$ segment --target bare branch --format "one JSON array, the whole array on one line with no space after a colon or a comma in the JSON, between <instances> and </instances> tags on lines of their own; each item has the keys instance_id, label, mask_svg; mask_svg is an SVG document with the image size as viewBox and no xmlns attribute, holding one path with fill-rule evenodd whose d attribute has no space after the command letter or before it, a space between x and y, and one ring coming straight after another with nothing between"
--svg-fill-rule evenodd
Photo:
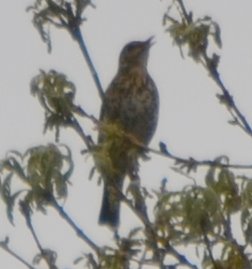
<instances>
[{"instance_id":1,"label":"bare branch","mask_svg":"<svg viewBox=\"0 0 252 269\"><path fill-rule=\"evenodd\" d=\"M4 239L6 240L0 242L0 247L17 260L19 261L28 268L31 269L37 269L34 267L26 261L16 253L12 250L9 248L8 243L8 238Z\"/></svg>"},{"instance_id":2,"label":"bare branch","mask_svg":"<svg viewBox=\"0 0 252 269\"><path fill-rule=\"evenodd\" d=\"M64 210L57 202L54 198L55 197L51 197L51 204L53 207L59 214L73 229L76 233L78 237L79 237L89 245L91 249L93 249L96 253L98 255L100 251L99 247L79 228L69 216Z\"/></svg>"}]
</instances>

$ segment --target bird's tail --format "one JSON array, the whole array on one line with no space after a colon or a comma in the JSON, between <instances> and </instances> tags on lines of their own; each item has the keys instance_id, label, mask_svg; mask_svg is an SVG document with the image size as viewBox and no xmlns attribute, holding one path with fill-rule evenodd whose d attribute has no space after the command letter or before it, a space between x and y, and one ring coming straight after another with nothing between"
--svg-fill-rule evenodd
<instances>
[{"instance_id":1,"label":"bird's tail","mask_svg":"<svg viewBox=\"0 0 252 269\"><path fill-rule=\"evenodd\" d=\"M117 190L113 187L106 183L104 186L103 196L101 209L99 219L99 223L104 225L108 225L112 228L115 229L119 226L120 212L120 192L122 189L122 180L118 180L117 183Z\"/></svg>"}]
</instances>

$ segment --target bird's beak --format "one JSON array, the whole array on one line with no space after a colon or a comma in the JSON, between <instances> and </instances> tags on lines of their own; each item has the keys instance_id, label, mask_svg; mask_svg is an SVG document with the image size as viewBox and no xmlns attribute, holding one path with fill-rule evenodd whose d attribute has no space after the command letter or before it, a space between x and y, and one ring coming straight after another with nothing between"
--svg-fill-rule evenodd
<instances>
[{"instance_id":1,"label":"bird's beak","mask_svg":"<svg viewBox=\"0 0 252 269\"><path fill-rule=\"evenodd\" d=\"M147 45L149 49L152 45L156 44L155 43L154 38L154 36L149 37L144 43L146 44L146 47Z\"/></svg>"}]
</instances>

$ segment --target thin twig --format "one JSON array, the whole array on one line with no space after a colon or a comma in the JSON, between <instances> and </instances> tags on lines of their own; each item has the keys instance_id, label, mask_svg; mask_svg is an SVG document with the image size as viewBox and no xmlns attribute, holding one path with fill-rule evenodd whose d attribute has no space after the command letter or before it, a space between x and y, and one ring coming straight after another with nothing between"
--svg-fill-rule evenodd
<instances>
[{"instance_id":1,"label":"thin twig","mask_svg":"<svg viewBox=\"0 0 252 269\"><path fill-rule=\"evenodd\" d=\"M83 232L74 222L68 215L64 210L57 202L52 196L51 199L51 204L53 207L66 222L71 226L78 236L86 242L96 253L97 254L99 254L99 247Z\"/></svg>"},{"instance_id":2,"label":"thin twig","mask_svg":"<svg viewBox=\"0 0 252 269\"><path fill-rule=\"evenodd\" d=\"M155 230L147 214L148 213L144 214L139 210L135 208L127 197L117 188L116 187L116 191L118 191L120 195L120 199L126 204L139 219L142 222L146 229L146 236L148 240L150 240L154 254L154 259L158 259L161 265L162 263L163 265L164 253L163 248L159 248L158 244L157 235ZM185 256L180 254L176 249L169 245L170 246L166 245L165 251L175 257L180 263L181 264L186 265L190 268L195 269L198 267L194 265L189 262Z\"/></svg>"},{"instance_id":3,"label":"thin twig","mask_svg":"<svg viewBox=\"0 0 252 269\"><path fill-rule=\"evenodd\" d=\"M138 269L142 269L143 267L144 262L146 257L147 251L147 247L145 247L145 249L143 251L141 258L139 262Z\"/></svg>"},{"instance_id":4,"label":"thin twig","mask_svg":"<svg viewBox=\"0 0 252 269\"><path fill-rule=\"evenodd\" d=\"M193 269L197 269L197 266L192 264L185 256L180 254L176 249L169 244L168 243L165 247L166 251L174 257L179 261L181 265L185 265L190 268Z\"/></svg>"},{"instance_id":5,"label":"thin twig","mask_svg":"<svg viewBox=\"0 0 252 269\"><path fill-rule=\"evenodd\" d=\"M152 148L147 146L137 139L132 135L123 131L122 130L122 135L128 138L130 142L142 148L144 151L149 152L175 161L175 163L188 168L193 169L199 166L218 167L234 169L252 169L252 164L246 165L239 164L221 163L216 161L208 160L197 160L191 157L186 159L175 155L167 151L166 146L163 142L160 142L160 150ZM82 139L86 145L89 150L91 149L94 144L90 139L84 132L82 128L76 118L73 118L70 126L75 130ZM105 124L101 122L92 115L85 114L85 116L93 122L96 126L98 131Z\"/></svg>"},{"instance_id":6,"label":"thin twig","mask_svg":"<svg viewBox=\"0 0 252 269\"><path fill-rule=\"evenodd\" d=\"M67 28L76 42L79 44L81 51L90 71L93 78L99 94L100 97L102 101L104 97L104 92L97 72L92 61L90 56L86 45L82 34L80 28L80 19L78 14L74 14L72 7L69 3L66 3L66 7L68 15L68 23Z\"/></svg>"},{"instance_id":7,"label":"thin twig","mask_svg":"<svg viewBox=\"0 0 252 269\"><path fill-rule=\"evenodd\" d=\"M203 229L203 233L204 243L205 243L208 254L214 268L214 269L218 269L218 265L216 263L215 259L214 259L211 247L211 245L207 236L206 232Z\"/></svg>"},{"instance_id":8,"label":"thin twig","mask_svg":"<svg viewBox=\"0 0 252 269\"><path fill-rule=\"evenodd\" d=\"M133 205L132 203L117 186L113 186L113 187L118 194L119 195L119 199L127 205L142 223L144 225L146 233L147 241L148 239L151 244L151 245L155 259L157 259L160 261L162 256L160 250L158 246L156 231L155 231L151 222L148 216L144 199L140 199L142 204L141 208Z\"/></svg>"},{"instance_id":9,"label":"thin twig","mask_svg":"<svg viewBox=\"0 0 252 269\"><path fill-rule=\"evenodd\" d=\"M73 118L71 121L71 122L70 126L75 130L84 142L88 150L91 150L93 144L89 136L85 134L85 133L79 123L76 118Z\"/></svg>"},{"instance_id":10,"label":"thin twig","mask_svg":"<svg viewBox=\"0 0 252 269\"><path fill-rule=\"evenodd\" d=\"M48 252L43 248L35 231L32 224L30 210L28 206L25 202L21 201L20 202L21 211L26 221L27 226L29 229L40 252L41 256L44 260L48 266L49 269L57 269L59 268L55 265L55 261L51 259L51 255L48 255Z\"/></svg>"},{"instance_id":11,"label":"thin twig","mask_svg":"<svg viewBox=\"0 0 252 269\"><path fill-rule=\"evenodd\" d=\"M206 54L206 52L204 52L203 55L204 61L205 59L207 69L213 79L222 91L223 95L228 102L228 104L232 109L235 113L238 119L241 121L242 125L239 125L245 132L251 136L252 136L252 130L250 125L243 114L240 111L235 103L234 99L232 97L220 78L220 75L215 66L214 68L209 58Z\"/></svg>"},{"instance_id":12,"label":"thin twig","mask_svg":"<svg viewBox=\"0 0 252 269\"><path fill-rule=\"evenodd\" d=\"M82 36L81 32L79 28L78 30L75 34L76 40L78 43L80 47L82 53L87 63L95 83L98 90L99 95L102 101L104 98L104 92L98 75L90 57L89 54L88 50L84 41L83 34Z\"/></svg>"},{"instance_id":13,"label":"thin twig","mask_svg":"<svg viewBox=\"0 0 252 269\"><path fill-rule=\"evenodd\" d=\"M191 19L189 15L186 10L185 6L183 2L183 0L177 0L177 1L179 4L181 8L183 15L186 20L186 21L188 24L191 23Z\"/></svg>"},{"instance_id":14,"label":"thin twig","mask_svg":"<svg viewBox=\"0 0 252 269\"><path fill-rule=\"evenodd\" d=\"M16 253L12 250L10 249L8 245L7 240L0 242L0 247L17 260L19 261L28 268L31 269L37 269L34 267L26 261Z\"/></svg>"},{"instance_id":15,"label":"thin twig","mask_svg":"<svg viewBox=\"0 0 252 269\"><path fill-rule=\"evenodd\" d=\"M241 112L237 106L233 98L230 94L228 90L225 86L220 77L220 75L217 69L217 66L213 64L211 59L207 55L206 50L202 50L202 57L204 60L204 62L201 62L217 85L221 90L223 94L224 98L228 104L229 112L234 120L242 130L250 136L252 136L252 129L250 125L243 114ZM187 24L190 24L192 19L190 15L187 11L183 2L183 0L177 0L178 3L181 9L183 16L183 17ZM235 115L231 112L234 111Z\"/></svg>"}]
</instances>

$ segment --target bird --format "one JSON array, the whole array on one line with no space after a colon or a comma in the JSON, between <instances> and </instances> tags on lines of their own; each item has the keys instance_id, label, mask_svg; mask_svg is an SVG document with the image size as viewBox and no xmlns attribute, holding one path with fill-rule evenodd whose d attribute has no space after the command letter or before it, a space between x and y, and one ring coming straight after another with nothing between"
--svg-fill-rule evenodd
<instances>
[{"instance_id":1,"label":"bird","mask_svg":"<svg viewBox=\"0 0 252 269\"><path fill-rule=\"evenodd\" d=\"M120 222L120 204L122 199L120 192L122 191L124 178L128 175L133 177L137 170L137 160L143 153L143 147L138 146L137 143L147 147L153 136L157 126L159 110L159 96L157 88L154 82L148 72L147 67L150 48L153 44L153 36L144 41L134 41L125 45L120 53L117 73L105 92L100 111L100 125L97 144L102 156L98 162L99 169L104 185L102 203L98 222L102 225L107 225L113 229L117 229Z\"/></svg>"}]
</instances>

